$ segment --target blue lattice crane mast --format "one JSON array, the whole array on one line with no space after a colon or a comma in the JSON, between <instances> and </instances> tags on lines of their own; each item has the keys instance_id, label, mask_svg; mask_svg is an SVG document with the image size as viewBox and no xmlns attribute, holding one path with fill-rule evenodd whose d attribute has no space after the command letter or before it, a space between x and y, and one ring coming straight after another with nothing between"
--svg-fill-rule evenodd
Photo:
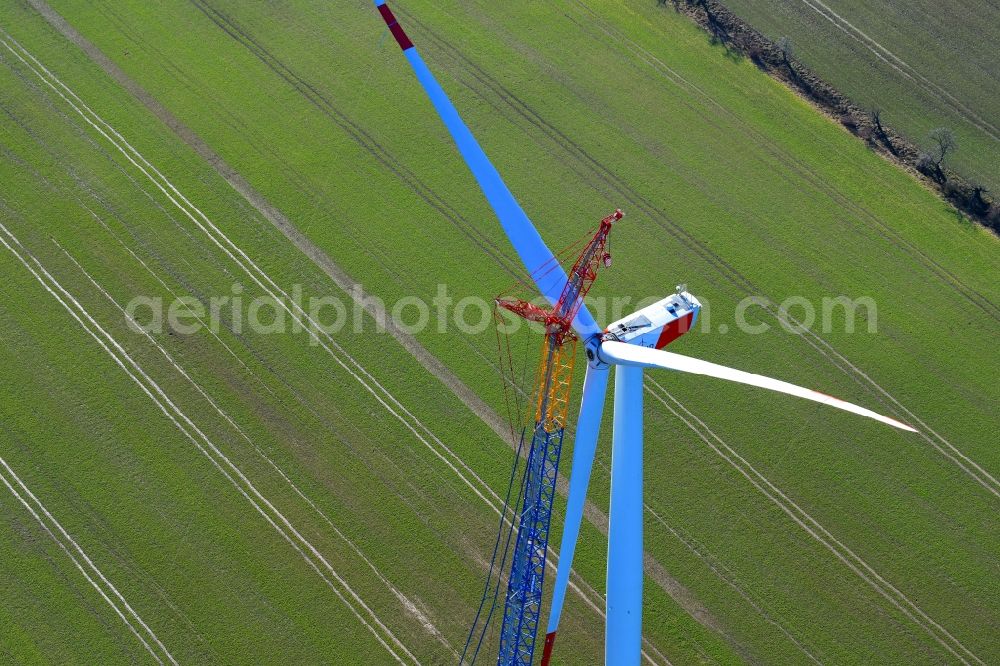
<instances>
[{"instance_id":1,"label":"blue lattice crane mast","mask_svg":"<svg viewBox=\"0 0 1000 666\"><path fill-rule=\"evenodd\" d=\"M606 243L613 223L624 216L620 209L603 219L597 231L584 248L572 268L558 301L549 309L523 300L498 298L496 304L524 318L544 325L545 337L534 390L534 421L524 474L522 498L518 511L517 536L507 589L500 637L499 666L530 665L533 657L541 603L551 515L572 382L577 337L572 328L572 324L601 266L611 265Z\"/></svg>"}]
</instances>

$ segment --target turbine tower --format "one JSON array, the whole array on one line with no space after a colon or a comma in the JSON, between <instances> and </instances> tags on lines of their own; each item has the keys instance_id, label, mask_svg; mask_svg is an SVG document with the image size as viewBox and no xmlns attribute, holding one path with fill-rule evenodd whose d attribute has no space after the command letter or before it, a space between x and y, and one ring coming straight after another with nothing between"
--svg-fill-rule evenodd
<instances>
[{"instance_id":1,"label":"turbine tower","mask_svg":"<svg viewBox=\"0 0 1000 666\"><path fill-rule=\"evenodd\" d=\"M541 663L546 665L552 653L582 519L611 370L614 366L613 432L607 570L605 663L614 666L636 666L640 663L642 628L643 538L643 375L645 368L665 369L751 385L824 404L916 433L912 427L862 407L786 382L669 352L661 349L694 326L702 304L681 286L673 294L602 329L582 302L587 288L581 288L576 264L568 277L502 179L384 1L373 0L493 210L519 258L552 308L533 311L528 303L500 301L500 305L536 321L544 320L551 325L546 340L575 334L584 344L588 362L576 432L560 558ZM547 506L533 508L532 526L521 520L507 596L498 666L532 664L547 540L549 501ZM546 448L548 464L542 483L554 488L559 449ZM558 424L557 433L542 432L543 444L562 443L562 425ZM519 560L533 563L537 578L530 581L531 571L517 569ZM610 217L601 224L610 230ZM600 229L588 249L602 235ZM547 341L550 353L558 348ZM508 625L508 617L518 620Z\"/></svg>"}]
</instances>

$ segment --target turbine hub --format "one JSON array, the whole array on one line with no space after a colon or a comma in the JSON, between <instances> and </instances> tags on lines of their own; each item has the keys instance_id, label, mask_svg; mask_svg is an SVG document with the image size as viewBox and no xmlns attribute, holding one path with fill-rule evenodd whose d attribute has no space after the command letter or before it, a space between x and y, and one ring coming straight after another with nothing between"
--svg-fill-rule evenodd
<instances>
[{"instance_id":1,"label":"turbine hub","mask_svg":"<svg viewBox=\"0 0 1000 666\"><path fill-rule=\"evenodd\" d=\"M609 364L602 359L599 353L600 346L604 338L604 333L592 336L585 341L585 352L588 364L591 368L598 369L609 367Z\"/></svg>"}]
</instances>

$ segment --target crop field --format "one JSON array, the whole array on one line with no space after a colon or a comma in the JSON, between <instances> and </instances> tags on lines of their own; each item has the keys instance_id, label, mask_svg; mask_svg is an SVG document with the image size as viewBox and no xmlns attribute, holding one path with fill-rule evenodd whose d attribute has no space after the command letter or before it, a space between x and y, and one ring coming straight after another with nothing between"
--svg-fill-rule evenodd
<instances>
[{"instance_id":1,"label":"crop field","mask_svg":"<svg viewBox=\"0 0 1000 666\"><path fill-rule=\"evenodd\" d=\"M17 663L457 663L480 598L514 455L507 396L501 377L497 334L490 324L379 328L379 305L493 297L521 276L512 249L370 2L191 0L16 0L0 4L0 661ZM921 434L904 433L811 403L693 376L645 374L645 663L1000 663L1000 468L999 241L746 61L734 59L685 18L645 0L562 0L550 4L397 0L393 9L550 246L570 246L618 206L628 214L612 234L613 266L602 273L589 299L604 325L643 299L669 294L682 282L707 305L701 324L670 350L813 387L911 423ZM608 409L554 664L589 664L601 661L610 452ZM956 125L963 157L985 180L997 152ZM870 301L852 331L842 307L824 327L819 304L836 296ZM347 326L328 331L305 303L312 297L341 302ZM146 329L156 303L170 304L193 331ZM533 366L540 337L524 330L510 337L515 362ZM273 327L246 327L246 304L263 298ZM551 544L558 544L565 496L559 496ZM480 660L496 654L496 626Z\"/></svg>"},{"instance_id":2,"label":"crop field","mask_svg":"<svg viewBox=\"0 0 1000 666\"><path fill-rule=\"evenodd\" d=\"M988 1L942 3L923 0L908 2L863 2L855 0L805 0L783 3L763 3L750 0L728 0L726 4L738 15L775 41L785 35L791 39L793 55L854 101L868 108L881 107L884 121L918 145L929 148L927 136L931 130L943 126L953 131L959 147L947 162L971 181L995 191L1000 187L1000 64L996 46L1000 40L1000 8Z\"/></svg>"}]
</instances>

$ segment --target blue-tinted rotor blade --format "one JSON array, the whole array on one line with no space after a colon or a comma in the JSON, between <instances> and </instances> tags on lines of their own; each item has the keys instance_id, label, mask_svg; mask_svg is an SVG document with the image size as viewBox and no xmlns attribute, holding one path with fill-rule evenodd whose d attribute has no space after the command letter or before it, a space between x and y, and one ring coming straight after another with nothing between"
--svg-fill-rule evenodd
<instances>
[{"instance_id":1,"label":"blue-tinted rotor blade","mask_svg":"<svg viewBox=\"0 0 1000 666\"><path fill-rule=\"evenodd\" d=\"M584 508L604 408L609 373L607 367L598 369L588 366L586 373L574 444L566 511L556 579L553 592L547 631L541 664L546 666L550 658L562 610L577 542L582 521Z\"/></svg>"},{"instance_id":2,"label":"blue-tinted rotor blade","mask_svg":"<svg viewBox=\"0 0 1000 666\"><path fill-rule=\"evenodd\" d=\"M510 242L543 296L553 305L557 302L567 281L566 274L504 182L484 152L388 7L384 0L375 0L375 4L410 64L435 109L451 135L459 151L500 222ZM574 320L574 328L583 340L601 331L584 304Z\"/></svg>"}]
</instances>

